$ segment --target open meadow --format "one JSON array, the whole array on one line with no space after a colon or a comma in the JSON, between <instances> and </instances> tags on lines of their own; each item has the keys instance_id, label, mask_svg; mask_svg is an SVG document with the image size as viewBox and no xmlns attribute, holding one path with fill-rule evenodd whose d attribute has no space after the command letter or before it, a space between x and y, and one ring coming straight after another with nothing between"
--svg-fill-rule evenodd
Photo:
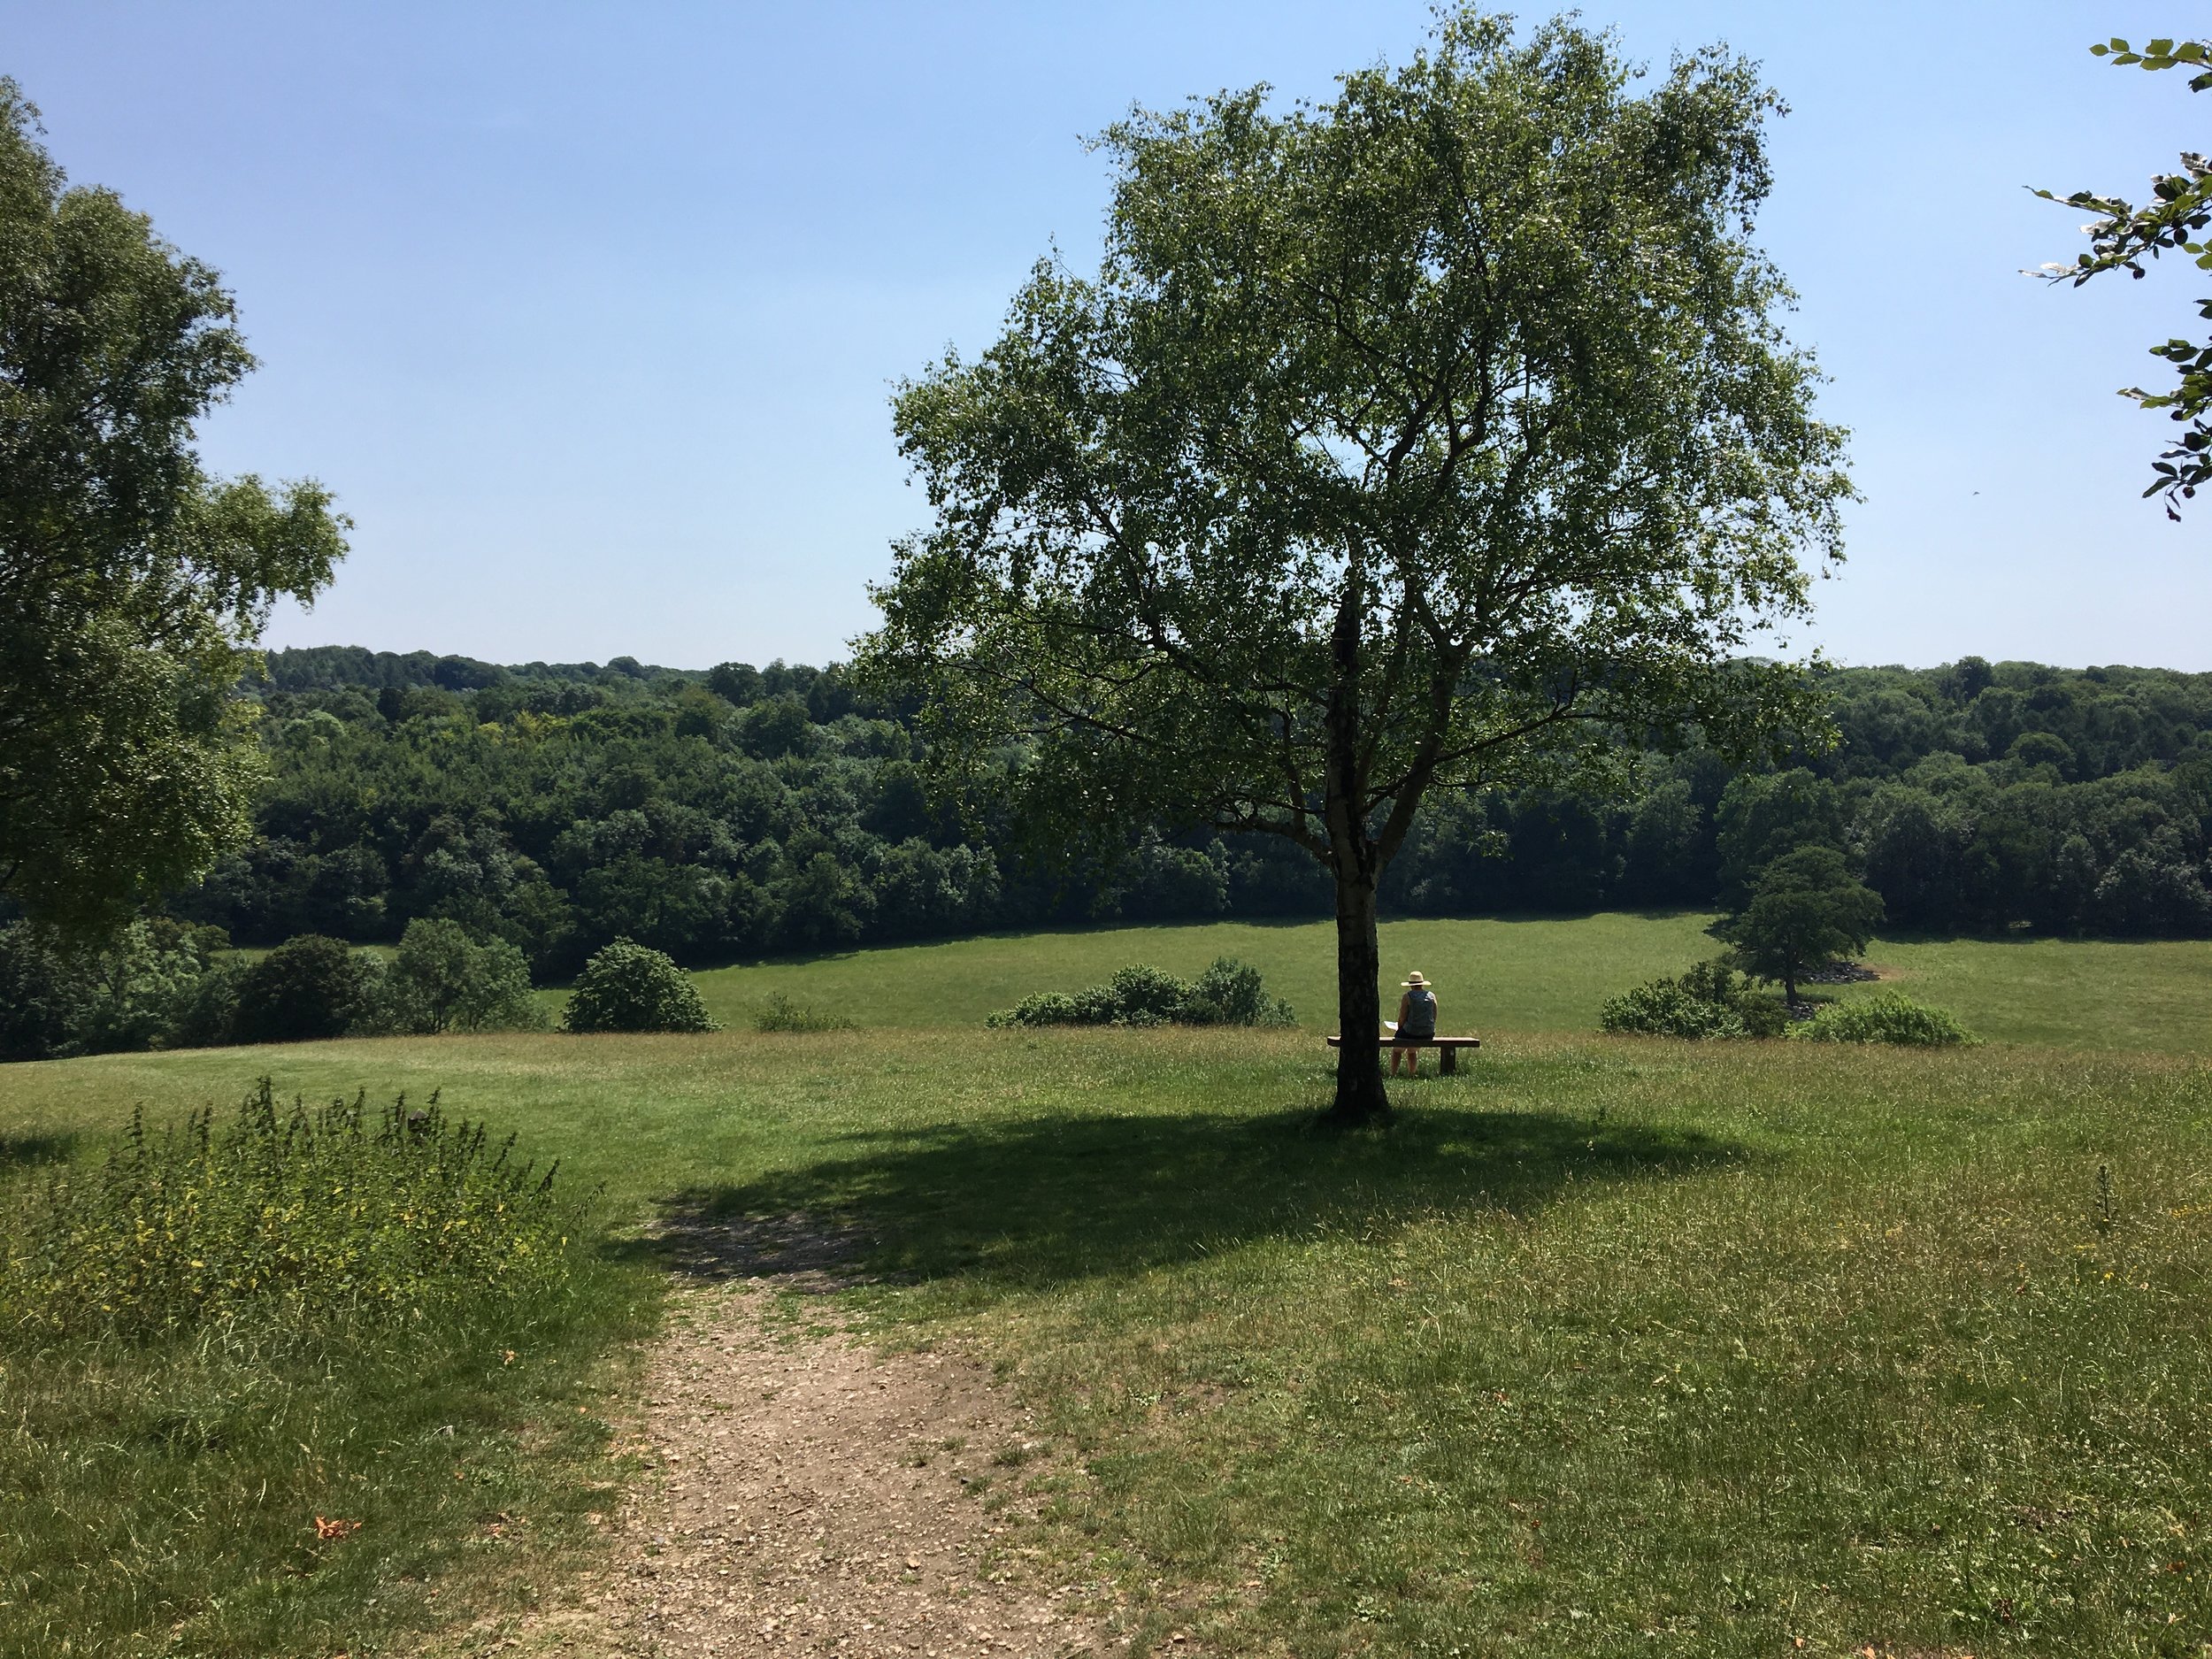
<instances>
[{"instance_id":1,"label":"open meadow","mask_svg":"<svg viewBox=\"0 0 2212 1659\"><path fill-rule=\"evenodd\" d=\"M1120 1590L1136 1652L1187 1631L1187 1652L1331 1654L2200 1654L2212 1637L2212 1073L2204 1062L2212 945L1878 943L1869 956L1992 1040L1948 1052L1610 1038L1590 1032L1601 995L1704 954L1701 918L1610 917L1569 923L1396 923L1383 929L1384 962L1439 980L1449 1029L1475 1026L1486 1046L1460 1078L1393 1085L1397 1121L1379 1132L1325 1132L1326 932L1232 926L980 940L708 973L701 984L728 1031L701 1036L466 1035L110 1056L0 1068L0 1150L26 1183L93 1153L138 1102L157 1118L236 1099L265 1071L284 1094L428 1094L564 1165L595 1240L561 1295L517 1317L408 1335L383 1371L357 1378L196 1347L0 1355L0 1650L83 1654L385 1652L462 1611L556 1598L611 1488L631 1347L650 1330L666 1271L639 1233L657 1217L773 1225L838 1238L872 1281L839 1295L878 1341L953 1346L990 1360L1087 1468L1024 1545ZM982 1031L983 1011L1141 960L1187 973L1225 951L1260 964L1305 1021L1299 1030ZM774 991L858 1019L851 1033L763 1035L744 1017ZM360 1520L351 1538L318 1541L317 1515Z\"/></svg>"},{"instance_id":2,"label":"open meadow","mask_svg":"<svg viewBox=\"0 0 2212 1659\"><path fill-rule=\"evenodd\" d=\"M998 935L872 949L705 972L695 977L710 1011L723 1024L741 1027L773 995L845 1016L862 1027L972 1026L1035 990L1071 990L1137 962L1191 978L1217 955L1233 955L1262 969L1271 993L1286 997L1309 1030L1335 1028L1333 924L1222 922ZM2212 949L2200 941L1877 940L1866 955L1887 987L1954 1010L1974 1032L1993 1040L2080 1048L2204 1053L2212 1036ZM1411 967L1438 983L1447 1030L1591 1033L1604 999L1656 975L1675 973L1724 948L1709 934L1709 913L1602 914L1576 918L1410 919L1384 922L1379 929L1386 992ZM1864 985L1815 988L1815 998L1865 995Z\"/></svg>"}]
</instances>

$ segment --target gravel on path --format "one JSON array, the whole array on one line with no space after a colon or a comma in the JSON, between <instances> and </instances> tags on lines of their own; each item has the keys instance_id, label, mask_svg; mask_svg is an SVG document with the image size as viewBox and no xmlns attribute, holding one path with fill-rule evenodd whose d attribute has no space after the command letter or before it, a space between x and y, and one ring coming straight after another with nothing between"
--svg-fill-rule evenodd
<instances>
[{"instance_id":1,"label":"gravel on path","mask_svg":"<svg viewBox=\"0 0 2212 1659\"><path fill-rule=\"evenodd\" d=\"M543 1609L475 1652L566 1654L580 1659L683 1659L773 1655L1038 1656L1098 1653L1107 1643L1109 1598L1102 1583L1042 1583L1043 1566L1014 1534L1038 1509L1037 1475L1055 1466L1016 1403L971 1359L938 1352L881 1353L840 1330L779 1322L767 1283L733 1279L679 1290L668 1332L647 1364L635 1446L649 1475L608 1519L611 1563L541 1603Z\"/></svg>"}]
</instances>

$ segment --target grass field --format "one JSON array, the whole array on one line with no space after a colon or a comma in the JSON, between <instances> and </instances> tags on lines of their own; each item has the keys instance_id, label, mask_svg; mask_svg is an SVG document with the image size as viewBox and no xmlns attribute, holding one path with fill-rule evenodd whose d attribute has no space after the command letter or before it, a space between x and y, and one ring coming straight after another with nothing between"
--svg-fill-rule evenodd
<instances>
[{"instance_id":1,"label":"grass field","mask_svg":"<svg viewBox=\"0 0 2212 1659\"><path fill-rule=\"evenodd\" d=\"M1432 973L1487 1040L1466 1076L1397 1086L1394 1126L1345 1137L1316 1129L1329 1079L1317 1032L981 1032L979 1011L1140 959L1187 973L1225 951L1260 963L1309 1018L1325 985L1292 927L1126 930L881 952L705 976L725 1019L779 988L887 1027L839 1037L448 1037L127 1056L0 1069L0 1146L14 1160L75 1156L128 1105L228 1100L265 1070L288 1092L428 1089L603 1183L610 1217L699 1213L856 1222L880 1282L848 1297L887 1341L956 1340L995 1359L1094 1470L1093 1495L1068 1501L1034 1547L1094 1561L1211 1652L1439 1654L2200 1654L2212 1640L2212 1073L2203 1063L2207 946L1883 945L1871 956L1995 1040L1978 1050L1932 1053L1605 1039L1586 1030L1604 993L1702 954L1698 918L1600 918L1586 923L1406 924L1386 932L1386 960ZM219 1541L239 1596L290 1597L299 1652L363 1651L460 1598L459 1580L496 1566L483 1514L541 1507L556 1532L604 1462L597 1443L548 1444L549 1424L602 1416L591 1352L556 1335L474 1373L469 1448L425 1455L254 1449L299 1529L338 1481L384 1479L357 1549L280 1556L252 1533ZM188 1494L243 1478L219 1448L169 1445L136 1490L111 1490L86 1569L129 1579L142 1634L88 1631L73 1652L221 1651L167 1632L212 1592ZM19 1421L1 1444L0 1649L19 1650L76 1540L28 1537L22 1498L119 1441L82 1413L59 1440ZM607 1282L649 1297L648 1268L612 1240ZM480 1502L431 1497L484 1475Z\"/></svg>"},{"instance_id":2,"label":"grass field","mask_svg":"<svg viewBox=\"0 0 2212 1659\"><path fill-rule=\"evenodd\" d=\"M1217 955L1235 955L1262 968L1271 991L1287 998L1309 1028L1334 1029L1333 925L1227 923L993 936L711 971L698 976L703 995L718 1020L740 1027L772 994L841 1011L867 1027L972 1026L1034 989L1073 990L1135 962L1193 977ZM1868 953L1892 985L1958 1012L1973 1030L1993 1039L2088 1048L2202 1053L2212 1035L2212 944L2198 941L1879 941ZM1572 920L1412 920L1385 923L1380 931L1389 1011L1404 970L1417 967L1437 983L1450 1030L1591 1032L1604 998L1658 974L1676 972L1722 948L1705 932L1710 916L1682 914L1609 914ZM1863 995L1867 987L1845 987L1833 995Z\"/></svg>"}]
</instances>

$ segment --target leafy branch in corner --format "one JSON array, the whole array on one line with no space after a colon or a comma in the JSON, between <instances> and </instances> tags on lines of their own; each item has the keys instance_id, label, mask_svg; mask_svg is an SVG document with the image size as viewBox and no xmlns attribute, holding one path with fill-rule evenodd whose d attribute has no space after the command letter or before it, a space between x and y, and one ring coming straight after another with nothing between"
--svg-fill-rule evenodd
<instances>
[{"instance_id":1,"label":"leafy branch in corner","mask_svg":"<svg viewBox=\"0 0 2212 1659\"><path fill-rule=\"evenodd\" d=\"M2038 197L2090 211L2100 217L2083 227L2093 244L2071 263L2046 264L2036 274L2077 287L2106 272L2125 268L2137 280L2145 276L2144 257L2157 258L2169 250L2190 256L2200 269L2212 270L2212 244L2201 237L2212 220L2212 162L2198 152L2184 151L2178 158L2183 172L2154 175L2152 199L2140 207L2117 197L2081 190L2062 198L2047 188L2032 191ZM2179 521L2178 501L2193 498L2198 487L2212 480L2212 344L2175 338L2151 349L2151 354L2174 365L2179 384L2173 391L2156 395L2136 386L2121 391L2144 408L2170 410L2172 421L2186 423L2189 429L2154 465L2154 478L2143 496L2162 495L2168 518ZM2089 50L2119 66L2139 66L2148 72L2193 66L2188 89L2198 93L2212 87L2212 41L2153 40L2140 51L2116 37ZM2212 322L2212 298L2199 302L2199 316Z\"/></svg>"}]
</instances>

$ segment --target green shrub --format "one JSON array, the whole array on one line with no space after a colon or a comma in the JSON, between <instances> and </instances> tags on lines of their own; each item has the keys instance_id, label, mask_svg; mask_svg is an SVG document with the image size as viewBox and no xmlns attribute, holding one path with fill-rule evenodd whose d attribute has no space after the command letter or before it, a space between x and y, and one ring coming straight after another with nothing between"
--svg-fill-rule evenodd
<instances>
[{"instance_id":1,"label":"green shrub","mask_svg":"<svg viewBox=\"0 0 2212 1659\"><path fill-rule=\"evenodd\" d=\"M1171 1023L1186 1018L1194 996L1192 985L1156 968L1133 964L1117 971L1108 985L1118 1023L1138 1025Z\"/></svg>"},{"instance_id":2,"label":"green shrub","mask_svg":"<svg viewBox=\"0 0 2212 1659\"><path fill-rule=\"evenodd\" d=\"M533 996L526 960L518 948L502 939L478 943L457 921L424 918L410 921L386 979L383 1024L389 1030L422 1033L461 1031L543 1029L549 1024L544 1011Z\"/></svg>"},{"instance_id":3,"label":"green shrub","mask_svg":"<svg viewBox=\"0 0 2212 1659\"><path fill-rule=\"evenodd\" d=\"M995 1011L987 1017L986 1026L999 1028L1018 1025L1110 1025L1116 1018L1108 987L1094 987L1082 993L1038 993L1023 999L1010 1010Z\"/></svg>"},{"instance_id":4,"label":"green shrub","mask_svg":"<svg viewBox=\"0 0 2212 1659\"><path fill-rule=\"evenodd\" d=\"M1747 1035L1740 1016L1725 1005L1698 997L1684 988L1677 979L1661 978L1608 1000L1601 1008L1601 1028L1607 1032L1661 1035L1692 1040L1737 1038Z\"/></svg>"},{"instance_id":5,"label":"green shrub","mask_svg":"<svg viewBox=\"0 0 2212 1659\"><path fill-rule=\"evenodd\" d=\"M755 1011L753 1019L756 1029L764 1033L816 1033L855 1030L855 1022L841 1013L818 1011L809 1006L793 1002L786 995L779 993L772 995L765 1003Z\"/></svg>"},{"instance_id":6,"label":"green shrub","mask_svg":"<svg viewBox=\"0 0 2212 1659\"><path fill-rule=\"evenodd\" d=\"M482 1126L448 1119L435 1096L411 1111L403 1097L379 1114L366 1111L364 1100L280 1109L267 1079L219 1125L209 1110L194 1113L183 1126L150 1134L138 1114L104 1163L19 1188L0 1278L0 1330L39 1338L109 1334L146 1340L211 1321L265 1334L319 1333L364 1321L418 1318L434 1303L543 1286L565 1275L568 1217L551 1197L556 1165L541 1173L513 1157L513 1140L492 1148Z\"/></svg>"},{"instance_id":7,"label":"green shrub","mask_svg":"<svg viewBox=\"0 0 2212 1659\"><path fill-rule=\"evenodd\" d=\"M1286 1001L1266 996L1260 971L1231 956L1217 957L1193 984L1147 965L1125 966L1108 982L1074 993L1041 992L987 1018L987 1024L994 1027L1056 1025L1118 1025L1142 1026L1170 1023L1196 1025L1291 1025L1296 1018Z\"/></svg>"},{"instance_id":8,"label":"green shrub","mask_svg":"<svg viewBox=\"0 0 2212 1659\"><path fill-rule=\"evenodd\" d=\"M215 958L176 1010L163 1042L165 1047L180 1048L220 1046L236 1041L240 995L251 964L234 955Z\"/></svg>"},{"instance_id":9,"label":"green shrub","mask_svg":"<svg viewBox=\"0 0 2212 1659\"><path fill-rule=\"evenodd\" d=\"M1885 992L1827 1006L1792 1033L1793 1038L1805 1041L1928 1046L1970 1044L1978 1041L1947 1010L1918 1003L1899 992Z\"/></svg>"},{"instance_id":10,"label":"green shrub","mask_svg":"<svg viewBox=\"0 0 2212 1659\"><path fill-rule=\"evenodd\" d=\"M362 1028L374 1029L380 1020L384 974L382 964L373 956L353 951L344 941L323 935L307 934L293 937L250 966L239 982L235 1023L235 1040L246 1042L283 1042L334 1038Z\"/></svg>"},{"instance_id":11,"label":"green shrub","mask_svg":"<svg viewBox=\"0 0 2212 1659\"><path fill-rule=\"evenodd\" d=\"M214 950L227 941L219 929L184 926L166 917L134 920L105 940L75 942L22 921L0 928L0 1060L43 1058L184 1045L179 1035L208 975L216 972Z\"/></svg>"},{"instance_id":12,"label":"green shrub","mask_svg":"<svg viewBox=\"0 0 2212 1659\"><path fill-rule=\"evenodd\" d=\"M693 981L664 953L619 938L595 954L587 964L564 1015L563 1028L572 1033L616 1032L706 1032L719 1029L709 1017Z\"/></svg>"},{"instance_id":13,"label":"green shrub","mask_svg":"<svg viewBox=\"0 0 2212 1659\"><path fill-rule=\"evenodd\" d=\"M1605 1002L1601 1011L1601 1028L1609 1033L1628 1033L1698 1040L1777 1036L1786 1028L1787 1015L1779 999L1756 991L1724 957L1696 964L1677 978L1662 977Z\"/></svg>"},{"instance_id":14,"label":"green shrub","mask_svg":"<svg viewBox=\"0 0 2212 1659\"><path fill-rule=\"evenodd\" d=\"M1186 1006L1192 1023L1243 1025L1291 1026L1297 1023L1288 1001L1266 995L1261 970L1233 957L1219 956L1198 977Z\"/></svg>"}]
</instances>

